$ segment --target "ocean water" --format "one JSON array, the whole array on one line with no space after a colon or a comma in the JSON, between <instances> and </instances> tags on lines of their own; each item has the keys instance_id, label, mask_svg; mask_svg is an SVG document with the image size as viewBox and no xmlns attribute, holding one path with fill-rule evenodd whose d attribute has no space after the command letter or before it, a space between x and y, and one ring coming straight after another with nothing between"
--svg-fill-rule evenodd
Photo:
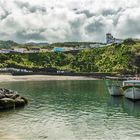
<instances>
[{"instance_id":1,"label":"ocean water","mask_svg":"<svg viewBox=\"0 0 140 140\"><path fill-rule=\"evenodd\" d=\"M140 140L140 102L132 102L128 100L123 97L111 97L106 86L105 81L101 80L95 81L51 81L29 82L10 82L0 83L0 87L10 88L19 92L23 96L29 99L29 103L26 107L14 110L0 112L0 140L6 139L13 140L43 140L41 139L50 140Z\"/></svg>"}]
</instances>

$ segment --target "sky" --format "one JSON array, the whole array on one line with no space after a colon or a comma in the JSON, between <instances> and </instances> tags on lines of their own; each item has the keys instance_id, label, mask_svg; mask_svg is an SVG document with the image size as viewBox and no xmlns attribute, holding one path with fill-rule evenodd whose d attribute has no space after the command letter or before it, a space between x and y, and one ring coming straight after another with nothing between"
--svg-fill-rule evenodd
<instances>
[{"instance_id":1,"label":"sky","mask_svg":"<svg viewBox=\"0 0 140 140\"><path fill-rule=\"evenodd\" d=\"M131 37L136 38L140 38L140 0L0 0L0 40L13 40L20 43L30 42L34 41L35 42L57 42L80 41L92 41L105 42L105 34L109 32L113 34L116 38L129 38Z\"/></svg>"}]
</instances>

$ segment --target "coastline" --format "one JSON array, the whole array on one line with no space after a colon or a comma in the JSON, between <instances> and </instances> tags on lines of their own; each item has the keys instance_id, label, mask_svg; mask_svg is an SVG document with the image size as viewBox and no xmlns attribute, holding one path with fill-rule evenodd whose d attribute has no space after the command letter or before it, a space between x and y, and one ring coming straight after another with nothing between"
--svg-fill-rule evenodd
<instances>
[{"instance_id":1,"label":"coastline","mask_svg":"<svg viewBox=\"0 0 140 140\"><path fill-rule=\"evenodd\" d=\"M25 81L54 81L52 80L56 81L59 80L57 81L64 80L97 80L97 78L82 76L58 76L54 75L56 76L52 75L29 75L19 76L15 76L8 74L3 74L5 75L0 75L0 82L10 82Z\"/></svg>"}]
</instances>

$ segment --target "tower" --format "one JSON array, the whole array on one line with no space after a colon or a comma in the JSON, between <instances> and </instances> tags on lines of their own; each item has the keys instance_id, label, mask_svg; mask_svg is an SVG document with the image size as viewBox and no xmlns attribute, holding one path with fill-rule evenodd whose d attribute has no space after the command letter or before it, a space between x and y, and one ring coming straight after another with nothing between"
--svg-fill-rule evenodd
<instances>
[{"instance_id":1,"label":"tower","mask_svg":"<svg viewBox=\"0 0 140 140\"><path fill-rule=\"evenodd\" d=\"M114 42L114 38L111 33L107 33L106 36L106 43L109 44Z\"/></svg>"}]
</instances>

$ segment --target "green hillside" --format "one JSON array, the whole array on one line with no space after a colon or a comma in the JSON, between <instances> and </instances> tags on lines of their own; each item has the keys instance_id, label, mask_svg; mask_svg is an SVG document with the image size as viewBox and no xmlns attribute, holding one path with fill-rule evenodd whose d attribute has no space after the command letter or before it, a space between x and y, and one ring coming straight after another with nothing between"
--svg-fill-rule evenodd
<instances>
[{"instance_id":1,"label":"green hillside","mask_svg":"<svg viewBox=\"0 0 140 140\"><path fill-rule=\"evenodd\" d=\"M100 48L88 49L83 50L78 53L72 54L74 53L66 53L68 54L63 53L59 53L49 52L34 54L0 54L0 67L6 67L27 68L56 68L60 70L71 70L77 72L109 72L113 73L114 72L122 74L131 73L135 73L136 71L140 72L140 41L138 40L126 39L122 44L118 45L112 45Z\"/></svg>"},{"instance_id":2,"label":"green hillside","mask_svg":"<svg viewBox=\"0 0 140 140\"><path fill-rule=\"evenodd\" d=\"M103 43L95 42L62 42L60 43L59 41L58 43L54 43L50 44L50 47L53 47L51 48L56 47L75 47L73 48L77 47L77 48L81 46L81 45L86 46L88 46L94 44L98 44L96 43L100 44L104 44Z\"/></svg>"},{"instance_id":3,"label":"green hillside","mask_svg":"<svg viewBox=\"0 0 140 140\"><path fill-rule=\"evenodd\" d=\"M1 48L5 49L9 49L15 46L18 46L19 44L15 42L10 40L6 41L4 41L0 40L0 49L3 49Z\"/></svg>"},{"instance_id":4,"label":"green hillside","mask_svg":"<svg viewBox=\"0 0 140 140\"><path fill-rule=\"evenodd\" d=\"M77 48L81 46L81 45L86 46L88 46L92 44L96 44L97 42L64 42L54 43L50 44L46 42L37 42L39 43L34 42L26 43L22 44L18 43L15 42L10 40L6 41L4 41L0 40L0 50L1 48L4 49L9 49L15 47L34 47L47 48L62 47L77 47ZM104 43L97 43L99 44L103 44Z\"/></svg>"}]
</instances>

